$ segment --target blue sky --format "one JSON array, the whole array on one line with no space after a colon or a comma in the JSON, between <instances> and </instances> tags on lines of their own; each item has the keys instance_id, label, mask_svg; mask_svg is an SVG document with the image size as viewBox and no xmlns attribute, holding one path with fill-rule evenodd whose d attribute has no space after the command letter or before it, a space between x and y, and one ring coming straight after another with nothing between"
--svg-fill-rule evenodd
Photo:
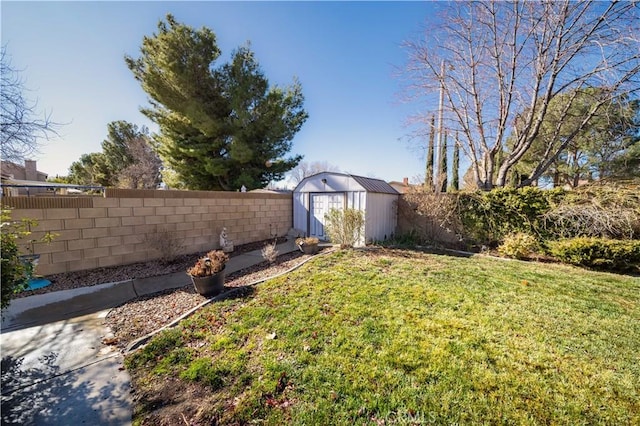
<instances>
[{"instance_id":1,"label":"blue sky","mask_svg":"<svg viewBox=\"0 0 640 426\"><path fill-rule=\"evenodd\" d=\"M221 60L226 62L232 50L248 41L271 84L288 85L295 75L301 82L309 118L293 141L292 153L304 155L304 161L326 161L346 172L389 180L413 179L425 173L423 156L407 138L411 131L405 124L407 117L417 112L419 105L401 103L401 80L397 75L408 57L401 42L414 38L433 18L437 4L433 2L21 2L1 1L2 44L6 46L14 67L22 70L28 98L38 100L38 109L50 112L55 121L66 123L60 130L60 136L45 143L38 158L38 169L52 176L67 174L69 165L84 153L99 152L109 121L124 120L156 129L138 110L147 103L147 97L124 63L125 53L137 58L143 36L155 33L159 19L171 12L179 21L196 28L207 26L214 31L223 54Z\"/></svg>"}]
</instances>

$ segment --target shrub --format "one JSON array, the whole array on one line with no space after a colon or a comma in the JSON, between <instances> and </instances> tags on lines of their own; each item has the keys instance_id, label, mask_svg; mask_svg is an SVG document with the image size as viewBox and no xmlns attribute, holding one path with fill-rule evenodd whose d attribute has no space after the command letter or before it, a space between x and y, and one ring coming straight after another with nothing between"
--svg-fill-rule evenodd
<instances>
[{"instance_id":1,"label":"shrub","mask_svg":"<svg viewBox=\"0 0 640 426\"><path fill-rule=\"evenodd\" d=\"M417 188L400 197L398 204L398 213L399 231L403 237L404 243L413 245L426 243L448 247L459 248L460 239L462 228L456 205L458 196L439 192L435 193L431 189Z\"/></svg>"},{"instance_id":2,"label":"shrub","mask_svg":"<svg viewBox=\"0 0 640 426\"><path fill-rule=\"evenodd\" d=\"M592 184L572 191L556 206L544 215L543 219L549 234L558 238L589 237L596 237L620 239L632 239L640 235L640 187L634 187L611 183L605 184Z\"/></svg>"},{"instance_id":3,"label":"shrub","mask_svg":"<svg viewBox=\"0 0 640 426\"><path fill-rule=\"evenodd\" d=\"M165 228L156 230L158 232L151 234L146 234L145 237L144 242L160 254L159 261L163 264L169 264L176 259L183 250L185 248L184 239L175 237L175 234Z\"/></svg>"},{"instance_id":4,"label":"shrub","mask_svg":"<svg viewBox=\"0 0 640 426\"><path fill-rule=\"evenodd\" d=\"M340 244L341 247L352 247L357 244L361 243L362 235L364 224L364 216L362 211L350 208L340 210L336 209L332 209L325 216L325 230L330 240L335 243Z\"/></svg>"},{"instance_id":5,"label":"shrub","mask_svg":"<svg viewBox=\"0 0 640 426\"><path fill-rule=\"evenodd\" d=\"M493 246L510 234L521 232L544 239L548 234L542 217L566 195L562 189L544 190L534 187L518 188L497 188L488 192L462 193L458 199L458 210L464 229L463 235L465 239L475 243Z\"/></svg>"},{"instance_id":6,"label":"shrub","mask_svg":"<svg viewBox=\"0 0 640 426\"><path fill-rule=\"evenodd\" d=\"M8 306L13 295L27 288L28 282L34 273L35 264L21 258L21 254L20 245L22 244L25 252L31 255L35 254L35 244L40 243L50 243L56 235L50 232L46 232L40 239L29 239L32 233L31 229L39 224L38 222L32 219L11 220L11 211L8 209L2 209L1 215L1 294L0 309L4 309Z\"/></svg>"},{"instance_id":7,"label":"shrub","mask_svg":"<svg viewBox=\"0 0 640 426\"><path fill-rule=\"evenodd\" d=\"M1 299L0 309L4 309L9 305L10 301L14 294L26 288L28 281L28 276L26 272L24 263L20 260L18 246L15 234L3 231L1 235Z\"/></svg>"},{"instance_id":8,"label":"shrub","mask_svg":"<svg viewBox=\"0 0 640 426\"><path fill-rule=\"evenodd\" d=\"M581 237L577 238L555 241L548 243L550 254L562 262L597 269L616 271L621 271L640 272L640 240L614 240L602 238Z\"/></svg>"},{"instance_id":9,"label":"shrub","mask_svg":"<svg viewBox=\"0 0 640 426\"><path fill-rule=\"evenodd\" d=\"M523 259L528 258L531 254L536 252L540 248L536 238L528 234L521 232L507 235L502 243L498 248L499 253L507 257L518 259Z\"/></svg>"}]
</instances>

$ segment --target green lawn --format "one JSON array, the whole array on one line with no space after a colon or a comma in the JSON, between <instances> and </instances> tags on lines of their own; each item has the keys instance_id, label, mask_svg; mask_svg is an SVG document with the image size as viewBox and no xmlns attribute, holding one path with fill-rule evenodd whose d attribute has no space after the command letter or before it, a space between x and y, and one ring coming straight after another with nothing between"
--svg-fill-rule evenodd
<instances>
[{"instance_id":1,"label":"green lawn","mask_svg":"<svg viewBox=\"0 0 640 426\"><path fill-rule=\"evenodd\" d=\"M177 327L160 335L145 348L126 359L138 395L135 422L163 419L183 424L185 419L226 424L258 423L319 425L324 424L640 424L640 278L588 271L562 265L505 261L482 257L462 258L409 251L380 249L371 251L343 251L319 257L289 275L263 283L250 295L207 307Z\"/></svg>"}]
</instances>

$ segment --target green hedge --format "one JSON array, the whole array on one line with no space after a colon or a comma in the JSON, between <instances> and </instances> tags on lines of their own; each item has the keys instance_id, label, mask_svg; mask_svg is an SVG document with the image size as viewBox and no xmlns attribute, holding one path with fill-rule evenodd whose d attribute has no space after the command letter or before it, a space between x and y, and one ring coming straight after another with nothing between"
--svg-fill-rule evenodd
<instances>
[{"instance_id":1,"label":"green hedge","mask_svg":"<svg viewBox=\"0 0 640 426\"><path fill-rule=\"evenodd\" d=\"M548 242L550 254L562 262L592 268L612 271L635 272L640 272L640 240L616 240L601 238L593 238L582 237Z\"/></svg>"},{"instance_id":2,"label":"green hedge","mask_svg":"<svg viewBox=\"0 0 640 426\"><path fill-rule=\"evenodd\" d=\"M398 218L404 225L403 233L413 232L412 238L421 242L438 243L445 246L452 246L452 235L456 237L456 244L470 250L483 246L511 251L510 256L519 257L523 253L513 252L521 242L519 238L514 241L514 235L526 234L532 237L542 246L548 241L569 238L585 237L627 240L639 239L640 233L640 182L615 183L599 182L572 190L554 189L546 190L535 187L513 188L497 188L490 191L460 192L449 194L434 194L432 190L417 190L403 196L398 204Z\"/></svg>"},{"instance_id":3,"label":"green hedge","mask_svg":"<svg viewBox=\"0 0 640 426\"><path fill-rule=\"evenodd\" d=\"M459 215L464 228L464 236L466 240L481 244L495 246L508 235L518 233L523 233L535 236L541 239L545 239L549 236L543 221L543 215L552 209L565 195L565 191L560 189L544 190L534 187L525 187L520 189L508 188L498 188L488 192L461 193L458 200Z\"/></svg>"}]
</instances>

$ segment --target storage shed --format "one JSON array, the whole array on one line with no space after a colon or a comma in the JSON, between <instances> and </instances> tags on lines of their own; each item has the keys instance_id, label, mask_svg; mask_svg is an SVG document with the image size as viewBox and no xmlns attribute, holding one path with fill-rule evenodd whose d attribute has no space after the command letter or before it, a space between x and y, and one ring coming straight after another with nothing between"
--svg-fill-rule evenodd
<instances>
[{"instance_id":1,"label":"storage shed","mask_svg":"<svg viewBox=\"0 0 640 426\"><path fill-rule=\"evenodd\" d=\"M377 240L381 241L391 237L395 232L397 221L397 204L399 193L385 181L377 179L332 172L323 172L303 179L293 191L293 214L294 228L304 232L306 236L314 236L326 241L325 228L325 215L332 209L354 208L363 211L365 219L364 239L361 244Z\"/></svg>"}]
</instances>

